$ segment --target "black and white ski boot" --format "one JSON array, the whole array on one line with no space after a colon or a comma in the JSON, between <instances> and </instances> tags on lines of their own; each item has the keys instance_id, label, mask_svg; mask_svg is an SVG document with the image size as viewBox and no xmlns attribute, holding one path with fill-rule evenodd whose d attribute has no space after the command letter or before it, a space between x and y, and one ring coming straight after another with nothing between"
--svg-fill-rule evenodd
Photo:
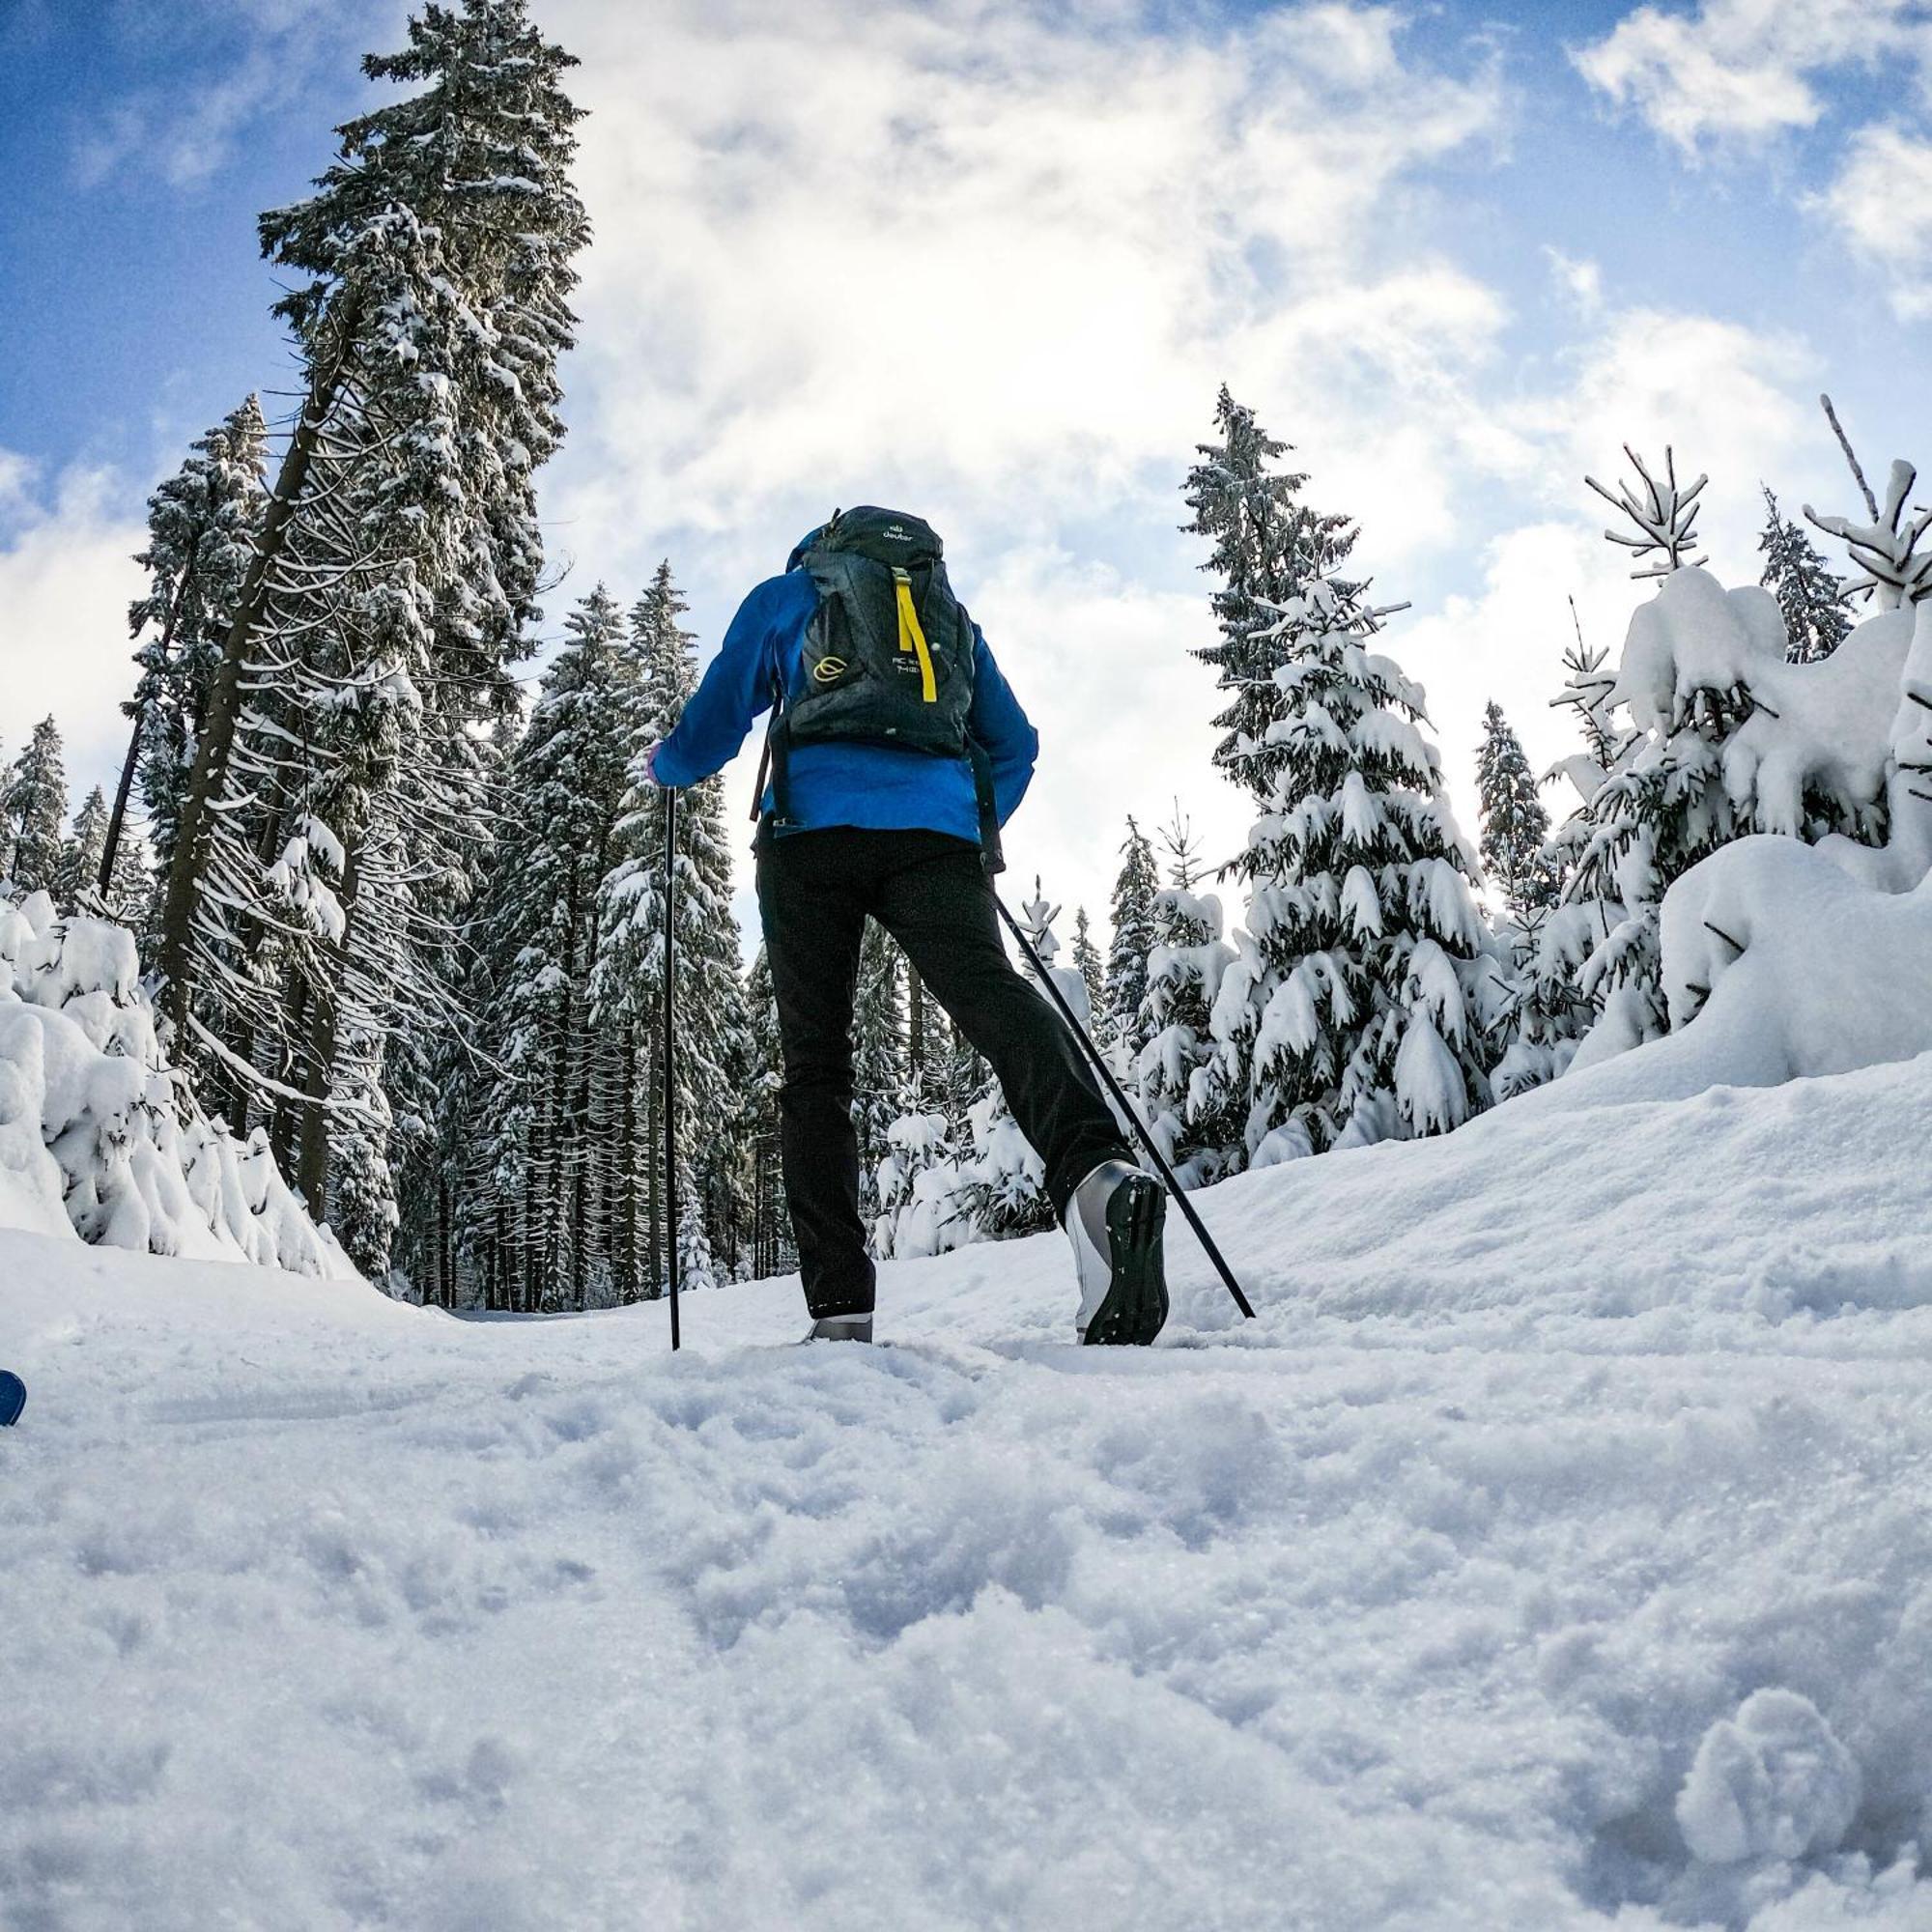
<instances>
[{"instance_id":1,"label":"black and white ski boot","mask_svg":"<svg viewBox=\"0 0 1932 1932\"><path fill-rule=\"evenodd\" d=\"M870 1344L873 1338L873 1315L867 1312L830 1317L815 1321L804 1341L850 1341Z\"/></svg>"},{"instance_id":2,"label":"black and white ski boot","mask_svg":"<svg viewBox=\"0 0 1932 1932\"><path fill-rule=\"evenodd\" d=\"M1083 1344L1151 1344L1166 1321L1170 1306L1163 1266L1164 1190L1155 1179L1117 1157L1098 1166L1078 1184L1068 1202L1063 1225L1074 1251L1081 1300L1075 1326Z\"/></svg>"}]
</instances>

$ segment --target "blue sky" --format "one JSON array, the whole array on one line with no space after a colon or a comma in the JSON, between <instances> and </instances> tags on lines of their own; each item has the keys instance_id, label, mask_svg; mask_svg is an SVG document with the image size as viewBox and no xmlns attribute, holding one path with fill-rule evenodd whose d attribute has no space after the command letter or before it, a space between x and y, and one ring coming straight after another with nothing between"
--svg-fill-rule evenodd
<instances>
[{"instance_id":1,"label":"blue sky","mask_svg":"<svg viewBox=\"0 0 1932 1932\"><path fill-rule=\"evenodd\" d=\"M1216 857L1243 836L1245 809L1205 764L1214 692L1186 653L1209 623L1177 489L1223 378L1297 449L1314 499L1356 514L1380 596L1411 600L1388 645L1425 685L1464 824L1475 717L1496 696L1543 760L1569 749L1548 702L1574 591L1591 636L1614 645L1636 599L1581 474L1618 472L1624 439L1711 473L1704 526L1715 569L1751 577L1760 476L1790 500L1852 506L1815 395L1831 389L1870 470L1929 452L1923 370L1932 302L1932 11L1920 4L1444 5L836 4L829 0L537 0L537 17L584 60L582 186L597 227L567 379L572 438L543 484L553 554L570 565L550 619L600 576L627 594L668 554L708 644L743 590L834 502L883 497L927 513L950 536L958 582L1043 728L1043 777L1012 840L1017 864L1099 912L1125 811L1160 819L1178 793ZM330 154L330 128L366 100L356 56L396 43L403 7L370 0L13 0L0 21L0 746L54 708L82 783L111 768L144 495L245 391L291 385L254 217L298 193Z\"/></svg>"}]
</instances>

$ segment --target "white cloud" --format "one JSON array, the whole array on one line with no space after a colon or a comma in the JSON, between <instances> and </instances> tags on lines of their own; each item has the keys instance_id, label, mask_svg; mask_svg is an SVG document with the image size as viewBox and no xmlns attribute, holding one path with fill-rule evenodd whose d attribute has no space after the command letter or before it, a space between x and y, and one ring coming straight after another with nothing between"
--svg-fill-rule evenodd
<instances>
[{"instance_id":1,"label":"white cloud","mask_svg":"<svg viewBox=\"0 0 1932 1932\"><path fill-rule=\"evenodd\" d=\"M1843 66L1923 68L1932 58L1932 22L1919 0L1703 0L1690 13L1667 12L1656 5L1639 6L1598 42L1572 49L1572 59L1586 79L1619 104L1635 108L1656 131L1692 157L1709 145L1753 145L1778 133L1814 125L1825 109L1818 79Z\"/></svg>"},{"instance_id":2,"label":"white cloud","mask_svg":"<svg viewBox=\"0 0 1932 1932\"><path fill-rule=\"evenodd\" d=\"M116 707L132 687L127 608L142 589L142 575L130 558L145 539L145 526L120 512L127 494L111 472L73 467L43 492L30 465L0 449L0 737L13 754L38 721L52 713L63 730L68 773L77 798L93 783L112 784L126 748L126 725Z\"/></svg>"},{"instance_id":3,"label":"white cloud","mask_svg":"<svg viewBox=\"0 0 1932 1932\"><path fill-rule=\"evenodd\" d=\"M1404 202L1417 170L1501 128L1503 98L1491 69L1456 79L1406 62L1387 11L1327 5L1285 10L1215 35L1120 32L1121 8L1089 17L1031 7L868 7L856 24L849 7L670 4L656 9L647 33L634 16L581 1L554 9L553 30L584 58L579 91L591 110L580 176L598 229L586 269L564 513L573 544L604 554L636 528L728 531L834 500L910 492L952 498L954 524L1021 530L1053 504L1094 508L1134 495L1149 465L1170 469L1205 430L1218 382L1265 385L1271 410L1312 446L1314 418L1368 395L1454 440L1454 370L1500 327L1495 296L1431 252Z\"/></svg>"},{"instance_id":4,"label":"white cloud","mask_svg":"<svg viewBox=\"0 0 1932 1932\"><path fill-rule=\"evenodd\" d=\"M1812 210L1833 219L1851 249L1876 266L1888 280L1892 307L1902 321L1932 317L1932 141L1917 138L1896 125L1875 125L1860 129L1851 142L1843 166L1826 190L1806 203Z\"/></svg>"}]
</instances>

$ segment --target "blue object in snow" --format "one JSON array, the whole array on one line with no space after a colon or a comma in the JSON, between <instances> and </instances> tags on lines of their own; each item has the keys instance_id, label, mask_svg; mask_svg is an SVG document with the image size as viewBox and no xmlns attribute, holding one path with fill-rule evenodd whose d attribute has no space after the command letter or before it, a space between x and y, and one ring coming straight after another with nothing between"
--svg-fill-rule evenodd
<instances>
[{"instance_id":1,"label":"blue object in snow","mask_svg":"<svg viewBox=\"0 0 1932 1932\"><path fill-rule=\"evenodd\" d=\"M0 1371L0 1426L8 1426L16 1422L24 1407L26 1399L25 1385L18 1377L9 1372Z\"/></svg>"}]
</instances>

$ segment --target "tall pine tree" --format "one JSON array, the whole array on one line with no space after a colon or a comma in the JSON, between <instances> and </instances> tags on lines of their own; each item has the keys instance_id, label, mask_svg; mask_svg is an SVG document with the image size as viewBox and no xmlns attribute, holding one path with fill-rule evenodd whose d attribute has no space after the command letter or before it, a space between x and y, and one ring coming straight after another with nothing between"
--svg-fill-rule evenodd
<instances>
[{"instance_id":1,"label":"tall pine tree","mask_svg":"<svg viewBox=\"0 0 1932 1932\"><path fill-rule=\"evenodd\" d=\"M1276 612L1313 575L1332 574L1352 549L1357 533L1349 518L1319 513L1297 499L1308 474L1273 468L1293 446L1264 432L1252 409L1237 403L1224 384L1217 399L1215 419L1221 440L1197 446L1200 460L1187 474L1184 497L1194 516L1182 528L1209 539L1213 550L1201 567L1218 579L1211 600L1222 640L1194 654L1217 669L1219 687L1232 696L1213 723L1226 733L1213 755L1216 763L1265 804L1277 761L1270 753L1268 728L1285 711L1273 674L1282 661Z\"/></svg>"},{"instance_id":2,"label":"tall pine tree","mask_svg":"<svg viewBox=\"0 0 1932 1932\"><path fill-rule=\"evenodd\" d=\"M364 63L370 76L420 87L343 128L340 156L308 199L264 216L264 248L296 282L280 305L304 364L306 398L260 526L208 696L160 908L158 955L167 1010L266 1107L296 1086L303 1099L274 1130L313 1208L327 1208L337 1179L356 1201L386 1184L365 1169L385 1158L381 1086L388 1041L404 1018L453 1012L438 971L447 921L441 887L483 817L474 734L516 701L507 664L526 649L541 560L532 477L560 436L554 361L570 339L569 295L587 225L567 175L579 115L558 85L570 59L534 31L523 0L466 0L460 8L429 6L411 22L405 50Z\"/></svg>"}]
</instances>

